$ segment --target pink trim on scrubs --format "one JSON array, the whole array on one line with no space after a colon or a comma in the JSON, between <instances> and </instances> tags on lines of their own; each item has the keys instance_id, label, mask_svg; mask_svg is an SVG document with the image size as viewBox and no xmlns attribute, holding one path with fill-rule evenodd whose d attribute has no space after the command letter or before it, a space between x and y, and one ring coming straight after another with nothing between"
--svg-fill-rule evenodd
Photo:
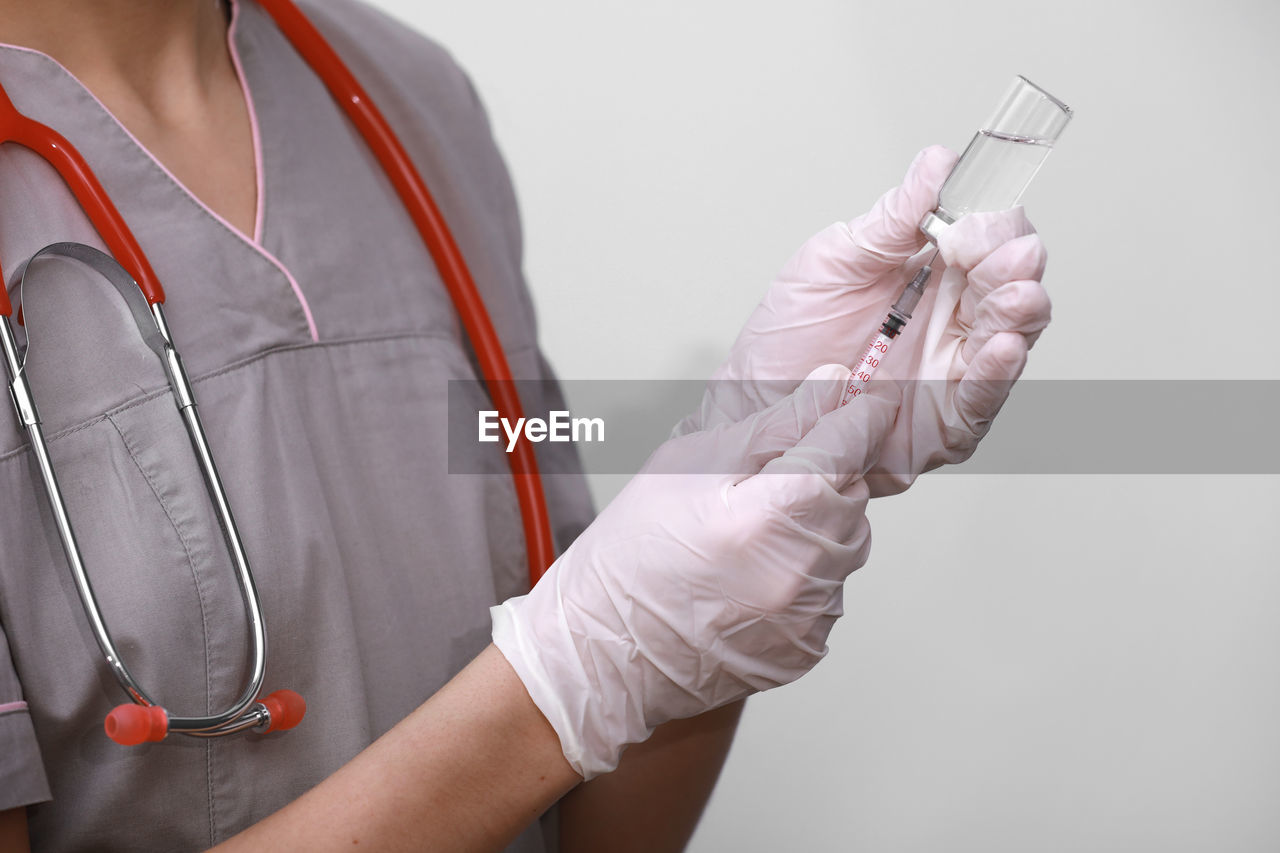
<instances>
[{"instance_id":1,"label":"pink trim on scrubs","mask_svg":"<svg viewBox=\"0 0 1280 853\"><path fill-rule=\"evenodd\" d=\"M261 244L264 215L264 173L260 131L257 113L235 42L235 33L240 11L239 2L231 2L232 13L227 33L228 48L237 77L241 87L249 116L254 157L256 189L255 196L255 220L252 238L248 240L261 254L285 275L303 310L312 340L318 342L318 331L308 302L300 285L289 270ZM215 212L206 208L209 212L238 234L241 233Z\"/></svg>"},{"instance_id":2,"label":"pink trim on scrubs","mask_svg":"<svg viewBox=\"0 0 1280 853\"><path fill-rule=\"evenodd\" d=\"M248 87L247 80L235 41L235 34L239 17L239 5L233 2L231 18L227 32L227 45L237 78L240 85L249 116L253 150L256 187L255 194L255 219L253 229L252 242L261 245L264 207L264 183L262 148L259 124L256 109Z\"/></svg>"}]
</instances>

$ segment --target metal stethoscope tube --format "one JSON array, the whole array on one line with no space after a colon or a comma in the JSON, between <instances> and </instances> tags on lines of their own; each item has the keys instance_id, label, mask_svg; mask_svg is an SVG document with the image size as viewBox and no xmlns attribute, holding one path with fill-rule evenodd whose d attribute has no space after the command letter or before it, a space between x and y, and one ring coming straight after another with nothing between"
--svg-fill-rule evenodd
<instances>
[{"instance_id":1,"label":"metal stethoscope tube","mask_svg":"<svg viewBox=\"0 0 1280 853\"><path fill-rule=\"evenodd\" d=\"M19 418L27 434L69 568L94 637L111 670L134 704L119 706L107 720L108 734L124 741L161 739L167 732L211 736L266 725L270 730L293 727L306 705L290 691L256 702L265 674L267 643L261 605L240 534L207 440L189 380L165 323L162 304L147 305L138 285L114 259L97 249L78 243L55 243L40 250L16 272L20 293L31 265L44 258L64 257L85 264L110 281L128 305L144 340L164 365L170 388L190 440L234 566L250 633L250 673L245 687L229 709L204 716L161 715L148 709L159 706L134 677L111 637L84 563L43 432L40 415L25 373L26 348L19 346L6 316L0 324L0 341L10 379L10 392Z\"/></svg>"}]
</instances>

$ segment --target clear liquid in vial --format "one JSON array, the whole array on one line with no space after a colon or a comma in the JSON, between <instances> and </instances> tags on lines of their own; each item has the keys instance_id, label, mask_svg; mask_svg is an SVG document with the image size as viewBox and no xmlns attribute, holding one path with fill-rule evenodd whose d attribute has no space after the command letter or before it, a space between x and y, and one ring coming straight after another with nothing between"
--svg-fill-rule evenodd
<instances>
[{"instance_id":1,"label":"clear liquid in vial","mask_svg":"<svg viewBox=\"0 0 1280 853\"><path fill-rule=\"evenodd\" d=\"M1046 140L1010 135L982 129L973 139L941 190L938 209L952 221L970 212L1003 210L1013 206L1034 177L1052 149L1052 143Z\"/></svg>"}]
</instances>

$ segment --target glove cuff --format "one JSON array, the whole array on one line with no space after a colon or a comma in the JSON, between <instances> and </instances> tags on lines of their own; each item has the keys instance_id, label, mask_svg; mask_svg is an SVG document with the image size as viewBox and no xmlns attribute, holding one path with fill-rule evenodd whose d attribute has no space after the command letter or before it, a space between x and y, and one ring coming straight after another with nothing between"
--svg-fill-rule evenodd
<instances>
[{"instance_id":1,"label":"glove cuff","mask_svg":"<svg viewBox=\"0 0 1280 853\"><path fill-rule=\"evenodd\" d=\"M562 613L556 608L546 608L547 592L539 589L540 596L518 596L492 608L493 642L520 678L532 700L556 732L566 761L585 781L616 769L626 745L645 740L652 732L624 684L606 683L612 672L625 682L625 677L609 666L588 668ZM554 586L556 578L550 573L538 585Z\"/></svg>"}]
</instances>

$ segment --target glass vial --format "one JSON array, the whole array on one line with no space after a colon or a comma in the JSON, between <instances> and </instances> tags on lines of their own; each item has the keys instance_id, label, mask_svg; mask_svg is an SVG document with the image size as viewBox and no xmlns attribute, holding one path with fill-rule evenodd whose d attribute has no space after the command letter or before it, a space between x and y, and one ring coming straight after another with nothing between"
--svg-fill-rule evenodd
<instances>
[{"instance_id":1,"label":"glass vial","mask_svg":"<svg viewBox=\"0 0 1280 853\"><path fill-rule=\"evenodd\" d=\"M962 216L973 212L1002 210L1015 206L1074 114L1068 106L1024 77L1018 76L988 122L980 129L962 155L940 191L939 206L922 220L920 229L934 244L943 230Z\"/></svg>"}]
</instances>

